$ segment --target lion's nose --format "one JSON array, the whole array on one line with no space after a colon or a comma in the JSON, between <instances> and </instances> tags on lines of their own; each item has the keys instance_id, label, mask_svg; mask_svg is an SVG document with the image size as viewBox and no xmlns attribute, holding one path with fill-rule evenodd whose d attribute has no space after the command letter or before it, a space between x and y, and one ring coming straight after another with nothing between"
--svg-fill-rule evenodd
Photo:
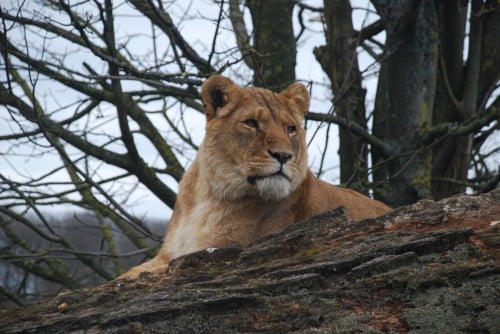
<instances>
[{"instance_id":1,"label":"lion's nose","mask_svg":"<svg viewBox=\"0 0 500 334\"><path fill-rule=\"evenodd\" d=\"M279 162L282 164L284 164L292 158L292 154L287 152L274 152L270 150L268 150L269 154Z\"/></svg>"}]
</instances>

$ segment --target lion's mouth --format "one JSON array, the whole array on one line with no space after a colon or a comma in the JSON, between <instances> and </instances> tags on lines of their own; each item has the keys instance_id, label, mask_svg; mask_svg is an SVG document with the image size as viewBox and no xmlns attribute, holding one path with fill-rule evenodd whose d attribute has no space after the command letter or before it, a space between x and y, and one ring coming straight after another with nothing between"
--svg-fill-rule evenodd
<instances>
[{"instance_id":1,"label":"lion's mouth","mask_svg":"<svg viewBox=\"0 0 500 334\"><path fill-rule=\"evenodd\" d=\"M262 175L252 175L247 177L247 180L250 184L255 185L258 180L261 180L266 178L275 177L282 177L289 181L289 182L293 182L292 181L288 175L286 175L281 169L278 171L273 173Z\"/></svg>"}]
</instances>

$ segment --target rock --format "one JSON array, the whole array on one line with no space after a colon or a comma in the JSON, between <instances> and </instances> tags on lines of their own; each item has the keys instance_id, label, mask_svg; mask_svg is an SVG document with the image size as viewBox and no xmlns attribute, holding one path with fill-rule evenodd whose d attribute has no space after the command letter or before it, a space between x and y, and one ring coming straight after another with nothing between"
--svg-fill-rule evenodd
<instances>
[{"instance_id":1,"label":"rock","mask_svg":"<svg viewBox=\"0 0 500 334\"><path fill-rule=\"evenodd\" d=\"M257 241L245 248L231 246L193 253L173 261L167 273L160 275L142 275L137 281L113 281L98 287L66 292L54 298L15 309L0 312L0 333L124 333L175 332L234 333L241 332L354 333L408 332L417 333L497 333L500 326L499 246L500 242L500 189L478 196L459 195L438 202L424 201L397 209L385 216L358 222L349 222L340 208L293 225Z\"/></svg>"}]
</instances>

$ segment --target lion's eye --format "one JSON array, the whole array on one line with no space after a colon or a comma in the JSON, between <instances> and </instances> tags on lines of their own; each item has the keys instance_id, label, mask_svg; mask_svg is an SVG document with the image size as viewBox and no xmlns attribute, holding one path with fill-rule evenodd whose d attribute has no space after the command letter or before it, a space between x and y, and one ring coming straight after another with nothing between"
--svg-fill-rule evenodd
<instances>
[{"instance_id":1,"label":"lion's eye","mask_svg":"<svg viewBox=\"0 0 500 334\"><path fill-rule=\"evenodd\" d=\"M291 125L287 126L287 132L291 134L296 132L297 131L297 127L294 125Z\"/></svg>"},{"instance_id":2,"label":"lion's eye","mask_svg":"<svg viewBox=\"0 0 500 334\"><path fill-rule=\"evenodd\" d=\"M245 125L246 125L253 128L258 130L259 129L259 125L257 120L253 119L248 119L244 121Z\"/></svg>"}]
</instances>

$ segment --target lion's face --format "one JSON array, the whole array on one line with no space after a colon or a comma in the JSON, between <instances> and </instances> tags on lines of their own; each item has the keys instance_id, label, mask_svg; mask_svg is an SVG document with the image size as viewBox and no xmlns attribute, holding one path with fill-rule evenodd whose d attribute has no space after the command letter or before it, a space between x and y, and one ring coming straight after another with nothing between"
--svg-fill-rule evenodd
<instances>
[{"instance_id":1,"label":"lion's face","mask_svg":"<svg viewBox=\"0 0 500 334\"><path fill-rule=\"evenodd\" d=\"M265 89L253 88L241 88L225 77L215 76L206 81L202 88L202 96L207 117L206 134L204 142L199 152L202 169L214 195L221 199L236 199L249 196L271 201L281 200L286 197L299 186L306 176L307 170L307 153L305 141L305 132L302 126L304 115L308 108L309 96L306 87L300 84L295 84L278 94Z\"/></svg>"}]
</instances>

